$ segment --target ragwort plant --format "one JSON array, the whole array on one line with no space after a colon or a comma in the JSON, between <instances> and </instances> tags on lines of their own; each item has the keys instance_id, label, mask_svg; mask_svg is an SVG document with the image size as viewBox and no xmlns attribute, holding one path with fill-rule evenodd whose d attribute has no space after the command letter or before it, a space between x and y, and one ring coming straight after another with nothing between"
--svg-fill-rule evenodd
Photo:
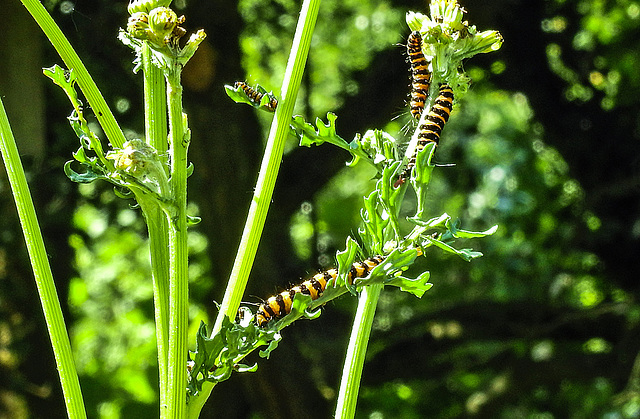
<instances>
[{"instance_id":1,"label":"ragwort plant","mask_svg":"<svg viewBox=\"0 0 640 419\"><path fill-rule=\"evenodd\" d=\"M258 366L242 364L244 357L261 347L260 355L267 358L282 340L280 330L300 318L317 318L321 312L317 309L328 301L348 292L359 299L338 399L336 417L353 417L367 344L378 298L385 285L392 285L420 297L431 287L429 271L411 279L402 275L419 256L428 256L427 249L433 246L469 261L482 255L478 252L454 247L454 240L487 236L495 232L496 226L482 232L463 231L446 213L435 217L429 214L427 188L434 168L433 157L454 102L464 95L471 82L462 69L462 61L474 55L497 50L503 41L496 31L481 32L463 20L464 11L454 0L433 0L429 15L409 12L406 19L411 32L408 48L412 74L411 111L417 122L409 142L399 140L382 131L373 129L346 142L337 132L335 114L327 113L327 122L308 123L300 116L291 117L319 8L319 0L304 0L279 99L261 86L252 88L242 83L225 87L230 98L274 113L266 149L234 267L215 324L210 328L202 323L195 339L195 352L187 354L188 267L186 237L188 226L199 220L186 214L186 182L193 169L186 162L190 136L187 117L182 108L181 71L206 35L202 29L183 40L187 33L183 26L185 20L169 8L171 0L134 0L128 6L130 15L126 29L120 31L120 40L135 51L135 71L142 70L144 81L145 139L125 140L120 128L79 58L40 3L35 0L22 0L61 56L68 69L56 66L44 70L45 75L64 90L74 108L68 119L81 144L64 169L70 180L82 183L103 180L114 184L120 197L133 198L142 210L149 232L157 336L161 418L196 418L215 385L235 372L254 371ZM377 173L372 191L363 191L362 222L356 237L347 237L345 250L337 253L337 266L265 301L256 312L240 305L266 216L287 136L296 135L304 147L329 143L351 153L350 167L361 162L372 166ZM1 115L3 157L10 176L55 353L69 417L86 417L69 343L46 258L29 195L6 117ZM82 91L107 136L110 148L105 152L100 138L89 129L77 88ZM409 189L418 197L414 215L407 218L411 228L406 232L398 214Z\"/></svg>"},{"instance_id":2,"label":"ragwort plant","mask_svg":"<svg viewBox=\"0 0 640 419\"><path fill-rule=\"evenodd\" d=\"M403 142L382 131L372 130L347 142L336 131L336 114L327 113L327 123L317 119L315 125L308 123L300 116L295 116L291 124L292 134L298 136L301 146L321 145L326 142L348 151L354 157L347 165L352 166L362 161L374 167L377 173L375 188L364 197L361 213L362 223L355 238L349 237L344 251L337 253L338 268L321 273L299 285L268 299L258 310L257 325L252 315L246 314L240 324L228 323L230 333L246 330L251 334L257 329L260 337L273 332L271 345L260 355L267 356L281 338L279 331L300 317L314 318L320 314L317 308L330 300L348 292L360 296L346 357L335 417L353 417L367 343L379 294L384 285L394 285L419 297L430 288L428 271L413 279L401 275L429 247L434 246L469 261L482 255L470 249L457 249L452 245L455 239L481 237L494 233L497 226L482 232L464 231L446 214L430 218L428 211L427 188L435 165L432 161L441 131L449 116L453 97L462 97L471 83L462 69L462 61L479 53L491 52L500 48L503 40L497 31L480 32L463 20L464 10L454 1L432 1L429 16L411 12L407 14L408 27L421 39L420 52L424 58L420 65L415 63L410 45L408 49L412 73L411 109L418 120L409 143L402 153ZM265 111L272 111L274 96L260 85L248 89L243 82L226 87L228 95L237 102L245 103ZM414 227L408 233L402 230L399 216L401 204L408 189L413 190L417 198L415 214L407 219ZM207 368L215 369L217 365L204 363L192 371L197 371L195 389L199 391L198 380L207 380ZM217 335L211 340L202 339L200 347L211 359L205 345L215 346ZM421 100L423 111L413 111ZM324 278L327 284L316 284Z\"/></svg>"}]
</instances>

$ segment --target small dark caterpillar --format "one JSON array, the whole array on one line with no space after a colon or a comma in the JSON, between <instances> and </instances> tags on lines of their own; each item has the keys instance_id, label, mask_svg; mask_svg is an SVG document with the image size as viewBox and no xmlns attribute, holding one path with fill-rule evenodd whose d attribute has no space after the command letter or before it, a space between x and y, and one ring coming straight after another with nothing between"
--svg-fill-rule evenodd
<instances>
[{"instance_id":1,"label":"small dark caterpillar","mask_svg":"<svg viewBox=\"0 0 640 419\"><path fill-rule=\"evenodd\" d=\"M428 94L431 80L431 74L428 69L429 64L422 51L422 38L419 31L413 31L409 36L407 43L407 51L411 68L411 82L410 105L411 114L415 119L419 119L423 111Z\"/></svg>"},{"instance_id":2,"label":"small dark caterpillar","mask_svg":"<svg viewBox=\"0 0 640 419\"><path fill-rule=\"evenodd\" d=\"M283 317L291 312L292 303L295 295L299 293L310 295L313 300L318 299L323 293L328 282L337 278L338 271L335 267L326 271L317 274L298 285L269 298L259 306L255 317L257 325L261 327L266 325L269 321ZM352 284L354 279L366 277L373 268L383 262L385 258L382 256L375 256L360 262L354 262L348 273L347 279L349 284Z\"/></svg>"},{"instance_id":3,"label":"small dark caterpillar","mask_svg":"<svg viewBox=\"0 0 640 419\"><path fill-rule=\"evenodd\" d=\"M271 112L275 112L277 105L277 99L273 95L266 93L260 92L256 89L251 87L245 82L237 81L234 86L235 89L242 89L247 96L252 102L256 106L260 106L263 96L266 94L269 99L268 103L264 107Z\"/></svg>"},{"instance_id":4,"label":"small dark caterpillar","mask_svg":"<svg viewBox=\"0 0 640 419\"><path fill-rule=\"evenodd\" d=\"M454 96L451 87L447 84L441 84L439 90L439 94L424 121L419 127L418 141L414 152L407 165L394 184L394 187L397 187L404 183L409 176L415 164L418 152L424 148L429 142L433 142L438 145L441 132L448 119L451 112Z\"/></svg>"}]
</instances>

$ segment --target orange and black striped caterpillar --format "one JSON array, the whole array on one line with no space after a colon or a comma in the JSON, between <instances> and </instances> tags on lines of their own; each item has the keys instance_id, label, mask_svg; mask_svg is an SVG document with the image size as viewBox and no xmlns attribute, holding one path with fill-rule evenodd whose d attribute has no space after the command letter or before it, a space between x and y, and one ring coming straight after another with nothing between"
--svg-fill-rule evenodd
<instances>
[{"instance_id":1,"label":"orange and black striped caterpillar","mask_svg":"<svg viewBox=\"0 0 640 419\"><path fill-rule=\"evenodd\" d=\"M415 119L419 119L423 111L428 94L431 80L431 74L428 69L429 65L422 51L422 38L419 31L413 31L409 36L407 42L407 51L411 68L411 82L410 105L410 110L412 115Z\"/></svg>"},{"instance_id":2,"label":"orange and black striped caterpillar","mask_svg":"<svg viewBox=\"0 0 640 419\"><path fill-rule=\"evenodd\" d=\"M256 89L250 86L246 82L240 81L236 81L234 87L236 89L242 89L247 96L252 102L254 105L259 106L261 103L263 97L266 93L269 100L268 102L264 107L271 112L275 112L277 105L277 99L272 95L267 93L260 92Z\"/></svg>"},{"instance_id":3,"label":"orange and black striped caterpillar","mask_svg":"<svg viewBox=\"0 0 640 419\"><path fill-rule=\"evenodd\" d=\"M404 183L409 176L415 164L418 152L424 148L430 141L438 145L441 132L448 119L451 112L454 96L451 87L447 84L440 84L439 93L428 115L424 118L424 122L419 126L418 141L415 150L406 167L395 182L394 187L397 187Z\"/></svg>"},{"instance_id":4,"label":"orange and black striped caterpillar","mask_svg":"<svg viewBox=\"0 0 640 419\"><path fill-rule=\"evenodd\" d=\"M326 271L317 274L298 285L269 298L259 306L255 317L257 325L262 327L272 320L280 318L290 313L293 301L295 295L299 293L311 296L312 300L318 299L323 293L328 282L337 279L338 271L335 267ZM381 256L375 256L360 262L354 262L349 270L347 278L348 283L352 284L354 279L366 277L372 269L384 261L385 257Z\"/></svg>"}]
</instances>

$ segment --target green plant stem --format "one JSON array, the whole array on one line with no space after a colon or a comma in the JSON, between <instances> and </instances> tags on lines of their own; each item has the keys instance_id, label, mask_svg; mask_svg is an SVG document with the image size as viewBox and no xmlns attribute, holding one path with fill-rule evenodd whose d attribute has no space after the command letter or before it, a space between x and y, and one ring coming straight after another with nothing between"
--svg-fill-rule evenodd
<instances>
[{"instance_id":1,"label":"green plant stem","mask_svg":"<svg viewBox=\"0 0 640 419\"><path fill-rule=\"evenodd\" d=\"M177 63L167 72L167 94L169 114L169 130L170 148L172 152L170 181L176 212L169 218L169 266L170 272L169 295L169 346L168 350L167 417L173 419L182 419L186 417L186 392L187 374L186 370L187 354L188 306L188 262L186 201L187 195L187 153L189 137L185 127L186 117L183 117L182 106L182 87L180 83L180 67Z\"/></svg>"},{"instance_id":2,"label":"green plant stem","mask_svg":"<svg viewBox=\"0 0 640 419\"><path fill-rule=\"evenodd\" d=\"M82 62L77 54L60 29L42 4L37 0L20 0L24 5L45 34L64 62L68 69L73 69L77 76L78 85L89 103L107 137L112 145L119 148L123 145L126 139L115 118L102 95Z\"/></svg>"},{"instance_id":3,"label":"green plant stem","mask_svg":"<svg viewBox=\"0 0 640 419\"><path fill-rule=\"evenodd\" d=\"M145 133L146 141L157 150L160 156L164 156L167 152L168 148L167 133L167 113L166 84L162 70L152 63L152 51L148 44L144 41L142 49L142 61L144 88L145 128Z\"/></svg>"},{"instance_id":4,"label":"green plant stem","mask_svg":"<svg viewBox=\"0 0 640 419\"><path fill-rule=\"evenodd\" d=\"M165 407L166 403L168 369L169 327L169 267L168 263L169 257L168 227L165 215L162 209L154 203L150 206L141 205L146 221L149 233L150 258L153 283L155 316L158 357L160 400L160 405Z\"/></svg>"},{"instance_id":5,"label":"green plant stem","mask_svg":"<svg viewBox=\"0 0 640 419\"><path fill-rule=\"evenodd\" d=\"M383 285L381 284L375 284L364 288L359 298L358 306L348 346L346 359L344 364L337 404L335 418L340 419L344 419L353 418L355 414L358 394L369 338L377 304Z\"/></svg>"},{"instance_id":6,"label":"green plant stem","mask_svg":"<svg viewBox=\"0 0 640 419\"><path fill-rule=\"evenodd\" d=\"M286 139L289 134L289 125L293 113L293 109L304 70L319 6L319 0L305 0L298 23L282 86L282 99L278 105L271 127L266 147L248 216L230 278L213 331L213 335L220 329L224 315L234 318L239 307L253 262L268 210L280 165Z\"/></svg>"},{"instance_id":7,"label":"green plant stem","mask_svg":"<svg viewBox=\"0 0 640 419\"><path fill-rule=\"evenodd\" d=\"M36 214L16 145L3 104L0 97L0 148L8 175L31 262L34 275L53 349L68 414L70 419L87 418L78 377L73 358L69 337L67 333L60 304Z\"/></svg>"},{"instance_id":8,"label":"green plant stem","mask_svg":"<svg viewBox=\"0 0 640 419\"><path fill-rule=\"evenodd\" d=\"M159 378L160 406L166 406L168 366L169 301L169 266L168 222L162 209L155 203L148 205L144 205L139 201L146 219L149 235L150 256L153 284ZM145 42L142 49L142 62L144 86L145 132L146 141L157 150L160 156L166 155L167 149L167 112L166 85L162 71L151 62L151 49ZM167 413L166 409L162 409L161 417Z\"/></svg>"},{"instance_id":9,"label":"green plant stem","mask_svg":"<svg viewBox=\"0 0 640 419\"><path fill-rule=\"evenodd\" d=\"M283 81L280 100L272 122L266 147L244 230L225 294L211 335L216 334L221 328L224 317L235 318L247 283L264 225L283 153L295 102L302 78L318 13L320 0L304 0L297 26ZM189 418L197 418L203 406L213 389L213 383L205 383L201 392L189 402Z\"/></svg>"}]
</instances>

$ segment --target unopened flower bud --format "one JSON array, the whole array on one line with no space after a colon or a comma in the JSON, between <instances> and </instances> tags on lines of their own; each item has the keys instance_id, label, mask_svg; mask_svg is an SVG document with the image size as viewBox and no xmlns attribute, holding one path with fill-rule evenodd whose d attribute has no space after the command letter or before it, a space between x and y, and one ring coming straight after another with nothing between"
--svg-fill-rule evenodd
<instances>
[{"instance_id":1,"label":"unopened flower bud","mask_svg":"<svg viewBox=\"0 0 640 419\"><path fill-rule=\"evenodd\" d=\"M151 35L151 31L149 27L149 22L147 13L142 12L136 12L129 17L127 25L127 32L135 38L145 40L149 39Z\"/></svg>"},{"instance_id":2,"label":"unopened flower bud","mask_svg":"<svg viewBox=\"0 0 640 419\"><path fill-rule=\"evenodd\" d=\"M133 177L141 184L160 195L164 195L168 189L168 180L162 163L159 158L156 150L141 139L133 139L126 142L122 149L111 151L107 154L107 159L114 160L114 166L117 171L112 176L119 177L118 172L120 172Z\"/></svg>"},{"instance_id":3,"label":"unopened flower bud","mask_svg":"<svg viewBox=\"0 0 640 419\"><path fill-rule=\"evenodd\" d=\"M167 7L171 4L171 0L130 0L128 7L128 12L132 15L137 12L141 12L148 13L152 10L158 7Z\"/></svg>"},{"instance_id":4,"label":"unopened flower bud","mask_svg":"<svg viewBox=\"0 0 640 419\"><path fill-rule=\"evenodd\" d=\"M166 7L159 7L152 10L149 14L149 26L159 39L163 39L172 33L175 28L179 23L178 17L174 11Z\"/></svg>"}]
</instances>

